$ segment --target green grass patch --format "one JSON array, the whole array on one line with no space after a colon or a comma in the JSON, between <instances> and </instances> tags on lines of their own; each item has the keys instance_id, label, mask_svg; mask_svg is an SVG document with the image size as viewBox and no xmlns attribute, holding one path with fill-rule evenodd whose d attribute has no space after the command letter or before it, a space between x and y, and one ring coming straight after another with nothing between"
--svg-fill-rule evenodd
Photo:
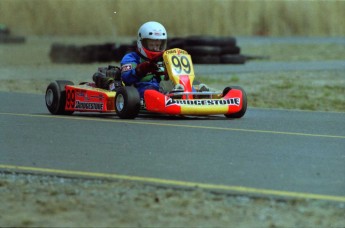
<instances>
[{"instance_id":1,"label":"green grass patch","mask_svg":"<svg viewBox=\"0 0 345 228\"><path fill-rule=\"evenodd\" d=\"M295 71L293 72L272 72L246 73L219 77L219 75L210 77L206 76L199 76L198 79L203 82L207 83L213 88L221 90L228 86L237 85L243 87L247 94L248 98L248 105L252 107L295 109L305 110L334 111L345 112L345 81L344 72L340 71ZM232 78L237 78L234 82Z\"/></svg>"}]
</instances>

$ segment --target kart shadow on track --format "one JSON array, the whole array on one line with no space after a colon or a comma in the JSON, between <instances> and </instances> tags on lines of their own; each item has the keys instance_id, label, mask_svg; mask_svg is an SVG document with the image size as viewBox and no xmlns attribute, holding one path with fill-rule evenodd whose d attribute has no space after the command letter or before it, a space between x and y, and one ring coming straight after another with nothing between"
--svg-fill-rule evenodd
<instances>
[{"instance_id":1,"label":"kart shadow on track","mask_svg":"<svg viewBox=\"0 0 345 228\"><path fill-rule=\"evenodd\" d=\"M220 115L197 116L193 116L187 115L189 116L177 115L165 115L154 113L140 113L137 117L136 119L141 120L180 120L187 121L196 120L200 121L213 120L220 120L224 121L224 117ZM120 120L122 118L120 118L114 113L75 113L71 116L69 116L72 120L74 116L75 117L95 118L106 119ZM239 119L237 118L229 118L232 119Z\"/></svg>"}]
</instances>

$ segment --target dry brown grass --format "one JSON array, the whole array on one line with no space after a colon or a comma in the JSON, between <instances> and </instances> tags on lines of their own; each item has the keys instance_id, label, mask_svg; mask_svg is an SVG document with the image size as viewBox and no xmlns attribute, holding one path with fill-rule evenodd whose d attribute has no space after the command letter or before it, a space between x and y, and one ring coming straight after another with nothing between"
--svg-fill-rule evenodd
<instances>
[{"instance_id":1,"label":"dry brown grass","mask_svg":"<svg viewBox=\"0 0 345 228\"><path fill-rule=\"evenodd\" d=\"M139 25L148 20L156 20L162 22L168 29L171 36L181 36L197 34L220 35L260 35L283 36L291 35L344 36L345 32L345 1L335 0L323 1L317 0L187 0L63 0L0 0L0 22L9 25L15 32L24 34L45 35L104 35L131 36L135 34Z\"/></svg>"}]
</instances>

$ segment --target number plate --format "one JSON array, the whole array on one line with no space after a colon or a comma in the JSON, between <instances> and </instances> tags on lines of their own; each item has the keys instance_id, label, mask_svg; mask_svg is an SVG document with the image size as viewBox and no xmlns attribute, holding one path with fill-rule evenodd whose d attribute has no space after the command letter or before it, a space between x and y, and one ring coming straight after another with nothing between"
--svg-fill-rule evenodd
<instances>
[{"instance_id":1,"label":"number plate","mask_svg":"<svg viewBox=\"0 0 345 228\"><path fill-rule=\"evenodd\" d=\"M187 52L181 49L176 48L174 49L168 50L164 53L163 57L165 65L169 75L170 80L172 80L175 84L179 83L180 76L188 76L191 83L193 81L195 76L192 62L191 57Z\"/></svg>"}]
</instances>

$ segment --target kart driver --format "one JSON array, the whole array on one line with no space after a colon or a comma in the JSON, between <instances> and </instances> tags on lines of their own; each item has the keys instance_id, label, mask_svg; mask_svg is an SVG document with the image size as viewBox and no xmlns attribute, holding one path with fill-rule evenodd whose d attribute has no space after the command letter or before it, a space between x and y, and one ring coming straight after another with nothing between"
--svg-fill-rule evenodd
<instances>
[{"instance_id":1,"label":"kart driver","mask_svg":"<svg viewBox=\"0 0 345 228\"><path fill-rule=\"evenodd\" d=\"M121 62L121 77L125 85L134 85L138 90L141 98L143 98L145 89L153 89L159 91L159 84L164 76L164 68L162 62L162 55L166 48L167 44L167 32L163 25L157 22L152 21L144 23L139 29L137 36L137 51L129 53L124 56Z\"/></svg>"},{"instance_id":2,"label":"kart driver","mask_svg":"<svg viewBox=\"0 0 345 228\"><path fill-rule=\"evenodd\" d=\"M125 55L121 61L121 69L104 69L103 73L98 72L94 74L93 79L98 87L111 90L115 90L116 86L114 83L114 79L120 77L126 86L135 86L138 90L141 98L143 99L145 90L150 89L159 91L160 87L160 82L165 78L166 74L162 60L162 56L167 46L167 32L163 25L157 22L151 21L145 23L139 28L137 36L137 49L135 52L131 52ZM199 84L199 91L207 91L210 89L204 84ZM175 86L177 90L181 89L179 84ZM195 91L194 86L192 91Z\"/></svg>"}]
</instances>

